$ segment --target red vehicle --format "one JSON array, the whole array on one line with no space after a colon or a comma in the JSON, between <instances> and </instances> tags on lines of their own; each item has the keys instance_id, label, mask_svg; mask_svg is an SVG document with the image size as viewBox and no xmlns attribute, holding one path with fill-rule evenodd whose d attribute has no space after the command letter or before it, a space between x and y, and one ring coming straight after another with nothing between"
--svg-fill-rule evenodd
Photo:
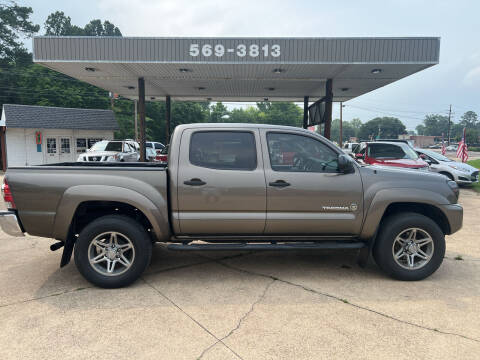
<instances>
[{"instance_id":1,"label":"red vehicle","mask_svg":"<svg viewBox=\"0 0 480 360\"><path fill-rule=\"evenodd\" d=\"M355 158L358 159L363 160L364 163L374 165L389 166L405 168L423 170L429 170L429 165L424 161L418 155L408 144L400 142L364 142L356 149Z\"/></svg>"}]
</instances>

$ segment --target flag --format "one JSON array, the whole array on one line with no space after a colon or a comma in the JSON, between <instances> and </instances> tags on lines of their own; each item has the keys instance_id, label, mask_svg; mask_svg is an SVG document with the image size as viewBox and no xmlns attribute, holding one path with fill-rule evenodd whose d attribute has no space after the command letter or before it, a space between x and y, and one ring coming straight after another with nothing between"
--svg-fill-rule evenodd
<instances>
[{"instance_id":1,"label":"flag","mask_svg":"<svg viewBox=\"0 0 480 360\"><path fill-rule=\"evenodd\" d=\"M462 162L466 162L468 159L468 150L466 142L465 135L466 130L464 127L462 138L458 146L457 153L456 152L457 158L458 158L462 160Z\"/></svg>"},{"instance_id":2,"label":"flag","mask_svg":"<svg viewBox=\"0 0 480 360\"><path fill-rule=\"evenodd\" d=\"M442 155L445 155L446 151L445 143L444 141L443 132L442 135L442 144L441 151Z\"/></svg>"}]
</instances>

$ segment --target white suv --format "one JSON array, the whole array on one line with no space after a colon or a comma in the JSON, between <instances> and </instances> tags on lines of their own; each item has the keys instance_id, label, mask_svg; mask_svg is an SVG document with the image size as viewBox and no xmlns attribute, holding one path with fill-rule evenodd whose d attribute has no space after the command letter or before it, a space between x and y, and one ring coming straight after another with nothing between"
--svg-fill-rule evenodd
<instances>
[{"instance_id":1,"label":"white suv","mask_svg":"<svg viewBox=\"0 0 480 360\"><path fill-rule=\"evenodd\" d=\"M80 155L77 160L80 162L91 162L95 161L108 162L137 162L140 157L138 150L138 144L131 140L104 140L96 143L85 153Z\"/></svg>"}]
</instances>

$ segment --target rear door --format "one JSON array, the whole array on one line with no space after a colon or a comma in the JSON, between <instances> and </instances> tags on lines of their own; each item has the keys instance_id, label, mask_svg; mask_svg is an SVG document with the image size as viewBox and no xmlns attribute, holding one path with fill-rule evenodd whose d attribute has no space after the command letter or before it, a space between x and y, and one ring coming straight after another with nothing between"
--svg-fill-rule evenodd
<instances>
[{"instance_id":1,"label":"rear door","mask_svg":"<svg viewBox=\"0 0 480 360\"><path fill-rule=\"evenodd\" d=\"M272 131L261 129L261 135L265 150L264 154L265 172L267 191L267 217L265 234L329 235L333 234L350 236L360 233L363 214L363 193L361 177L356 166L354 173L346 174L337 171L338 164L337 160L338 154L333 148L314 136L310 136L302 132L288 131Z\"/></svg>"},{"instance_id":2,"label":"rear door","mask_svg":"<svg viewBox=\"0 0 480 360\"><path fill-rule=\"evenodd\" d=\"M178 214L181 233L189 235L196 234L227 235L250 234L262 234L265 226L266 208L266 190L260 141L258 129L233 128L219 129L184 129L181 140L178 169Z\"/></svg>"}]
</instances>

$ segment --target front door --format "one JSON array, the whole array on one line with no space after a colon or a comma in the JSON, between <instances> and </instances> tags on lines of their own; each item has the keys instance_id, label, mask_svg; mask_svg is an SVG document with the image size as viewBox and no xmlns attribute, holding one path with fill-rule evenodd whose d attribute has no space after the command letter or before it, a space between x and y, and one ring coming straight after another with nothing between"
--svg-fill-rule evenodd
<instances>
[{"instance_id":1,"label":"front door","mask_svg":"<svg viewBox=\"0 0 480 360\"><path fill-rule=\"evenodd\" d=\"M219 235L262 234L265 226L266 196L266 190L262 156L258 129L228 129L228 131L205 128L206 129L186 129L182 135L177 179L178 215L181 233L189 235L200 234Z\"/></svg>"},{"instance_id":2,"label":"front door","mask_svg":"<svg viewBox=\"0 0 480 360\"><path fill-rule=\"evenodd\" d=\"M62 137L58 138L60 145L59 161L62 162L70 162L74 160L73 157L74 157L72 143L72 139L69 137Z\"/></svg>"},{"instance_id":3,"label":"front door","mask_svg":"<svg viewBox=\"0 0 480 360\"><path fill-rule=\"evenodd\" d=\"M46 148L45 161L47 164L50 163L58 163L59 161L59 149L57 139L56 137L47 137L46 140Z\"/></svg>"},{"instance_id":4,"label":"front door","mask_svg":"<svg viewBox=\"0 0 480 360\"><path fill-rule=\"evenodd\" d=\"M267 149L264 153L265 173L267 189L267 217L265 234L329 235L334 234L349 236L360 233L363 214L363 192L361 178L357 167L354 173L346 174L337 171L338 165L337 161L338 153L328 144L319 138L295 131L277 131L261 130L262 141Z\"/></svg>"}]
</instances>

